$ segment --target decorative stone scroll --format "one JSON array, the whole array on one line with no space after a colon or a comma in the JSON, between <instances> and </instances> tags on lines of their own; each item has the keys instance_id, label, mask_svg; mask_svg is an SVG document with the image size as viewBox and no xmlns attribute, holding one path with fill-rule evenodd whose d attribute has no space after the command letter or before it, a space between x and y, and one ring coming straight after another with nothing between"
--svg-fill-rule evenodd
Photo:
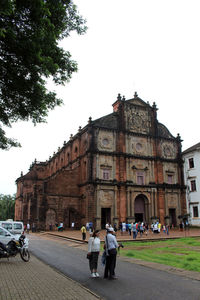
<instances>
[{"instance_id":1,"label":"decorative stone scroll","mask_svg":"<svg viewBox=\"0 0 200 300\"><path fill-rule=\"evenodd\" d=\"M162 145L162 156L169 159L173 159L176 158L176 151L177 153L175 145L172 143L168 143L164 142Z\"/></svg>"}]
</instances>

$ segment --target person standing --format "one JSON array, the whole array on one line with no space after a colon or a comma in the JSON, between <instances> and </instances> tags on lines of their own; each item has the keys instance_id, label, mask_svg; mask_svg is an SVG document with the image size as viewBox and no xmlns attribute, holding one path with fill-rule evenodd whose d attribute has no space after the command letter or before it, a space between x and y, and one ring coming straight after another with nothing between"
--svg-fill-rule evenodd
<instances>
[{"instance_id":1,"label":"person standing","mask_svg":"<svg viewBox=\"0 0 200 300\"><path fill-rule=\"evenodd\" d=\"M89 231L89 223L87 221L86 226L86 231Z\"/></svg>"},{"instance_id":2,"label":"person standing","mask_svg":"<svg viewBox=\"0 0 200 300\"><path fill-rule=\"evenodd\" d=\"M143 224L143 222L141 222L140 225L140 237L142 237L144 229Z\"/></svg>"},{"instance_id":3,"label":"person standing","mask_svg":"<svg viewBox=\"0 0 200 300\"><path fill-rule=\"evenodd\" d=\"M154 223L153 231L154 233L158 233L158 228L157 223Z\"/></svg>"},{"instance_id":4,"label":"person standing","mask_svg":"<svg viewBox=\"0 0 200 300\"><path fill-rule=\"evenodd\" d=\"M124 222L122 222L122 234L126 232L126 223Z\"/></svg>"},{"instance_id":5,"label":"person standing","mask_svg":"<svg viewBox=\"0 0 200 300\"><path fill-rule=\"evenodd\" d=\"M161 231L161 223L159 222L157 226L158 226L158 233L162 232Z\"/></svg>"},{"instance_id":6,"label":"person standing","mask_svg":"<svg viewBox=\"0 0 200 300\"><path fill-rule=\"evenodd\" d=\"M30 224L28 222L27 224L27 232L29 235L30 228Z\"/></svg>"},{"instance_id":7,"label":"person standing","mask_svg":"<svg viewBox=\"0 0 200 300\"><path fill-rule=\"evenodd\" d=\"M83 242L86 238L86 228L83 224L81 228L82 236L82 237Z\"/></svg>"},{"instance_id":8,"label":"person standing","mask_svg":"<svg viewBox=\"0 0 200 300\"><path fill-rule=\"evenodd\" d=\"M128 227L129 235L131 235L131 227L132 229L131 223L128 223Z\"/></svg>"},{"instance_id":9,"label":"person standing","mask_svg":"<svg viewBox=\"0 0 200 300\"><path fill-rule=\"evenodd\" d=\"M136 239L137 235L137 231L136 224L135 222L132 226L133 238L134 239Z\"/></svg>"},{"instance_id":10,"label":"person standing","mask_svg":"<svg viewBox=\"0 0 200 300\"><path fill-rule=\"evenodd\" d=\"M166 232L168 236L169 234L169 225L166 225Z\"/></svg>"},{"instance_id":11,"label":"person standing","mask_svg":"<svg viewBox=\"0 0 200 300\"><path fill-rule=\"evenodd\" d=\"M119 246L117 242L116 238L114 234L114 229L111 227L110 227L107 232L107 234L105 238L105 248L108 255L107 257L106 255L106 261L104 274L104 278L114 279L118 279L117 278L115 275L116 259L117 253L117 249ZM108 276L109 274L109 278Z\"/></svg>"},{"instance_id":12,"label":"person standing","mask_svg":"<svg viewBox=\"0 0 200 300\"><path fill-rule=\"evenodd\" d=\"M32 225L32 232L36 232L36 226L34 222Z\"/></svg>"},{"instance_id":13,"label":"person standing","mask_svg":"<svg viewBox=\"0 0 200 300\"><path fill-rule=\"evenodd\" d=\"M92 235L93 236L89 238L88 243L88 256L90 257L89 260L89 265L91 273L91 277L94 278L99 277L99 275L97 271L98 264L98 260L100 249L100 245L99 230L95 230Z\"/></svg>"},{"instance_id":14,"label":"person standing","mask_svg":"<svg viewBox=\"0 0 200 300\"><path fill-rule=\"evenodd\" d=\"M58 226L58 231L63 231L64 227L63 226L63 222L61 222L59 228Z\"/></svg>"}]
</instances>

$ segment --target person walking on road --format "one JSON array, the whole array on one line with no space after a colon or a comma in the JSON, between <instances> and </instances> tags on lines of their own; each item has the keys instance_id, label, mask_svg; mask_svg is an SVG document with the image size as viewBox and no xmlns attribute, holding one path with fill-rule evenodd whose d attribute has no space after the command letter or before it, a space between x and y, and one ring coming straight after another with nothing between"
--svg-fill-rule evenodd
<instances>
[{"instance_id":1,"label":"person walking on road","mask_svg":"<svg viewBox=\"0 0 200 300\"><path fill-rule=\"evenodd\" d=\"M104 278L114 279L118 279L117 278L115 275L116 259L117 253L117 249L119 246L117 242L116 238L114 234L114 229L111 227L110 227L107 232L107 234L105 238L105 249L108 255L106 257L106 261L104 274ZM108 276L109 274L109 278Z\"/></svg>"},{"instance_id":2,"label":"person walking on road","mask_svg":"<svg viewBox=\"0 0 200 300\"><path fill-rule=\"evenodd\" d=\"M83 242L86 238L86 228L83 224L81 228L82 236L82 237Z\"/></svg>"},{"instance_id":3,"label":"person walking on road","mask_svg":"<svg viewBox=\"0 0 200 300\"><path fill-rule=\"evenodd\" d=\"M88 251L89 261L89 265L91 272L91 277L94 278L99 277L99 275L97 271L98 264L98 260L100 249L100 245L99 230L95 230L92 235L93 236L89 238L88 243Z\"/></svg>"}]
</instances>

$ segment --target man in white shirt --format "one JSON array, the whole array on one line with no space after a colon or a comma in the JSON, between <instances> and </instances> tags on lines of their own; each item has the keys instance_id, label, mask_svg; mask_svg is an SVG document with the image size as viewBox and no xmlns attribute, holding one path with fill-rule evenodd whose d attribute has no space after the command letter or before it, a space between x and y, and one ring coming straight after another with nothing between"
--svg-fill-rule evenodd
<instances>
[{"instance_id":1,"label":"man in white shirt","mask_svg":"<svg viewBox=\"0 0 200 300\"><path fill-rule=\"evenodd\" d=\"M119 245L118 244L116 238L114 234L114 229L111 227L109 227L107 231L107 234L105 240L105 245L108 255L106 258L106 262L104 274L104 278L108 278L108 272L109 274L109 279L117 279L117 277L115 275L116 257L117 255L117 249Z\"/></svg>"},{"instance_id":2,"label":"man in white shirt","mask_svg":"<svg viewBox=\"0 0 200 300\"><path fill-rule=\"evenodd\" d=\"M28 222L27 224L27 232L29 235L30 228L30 224Z\"/></svg>"}]
</instances>

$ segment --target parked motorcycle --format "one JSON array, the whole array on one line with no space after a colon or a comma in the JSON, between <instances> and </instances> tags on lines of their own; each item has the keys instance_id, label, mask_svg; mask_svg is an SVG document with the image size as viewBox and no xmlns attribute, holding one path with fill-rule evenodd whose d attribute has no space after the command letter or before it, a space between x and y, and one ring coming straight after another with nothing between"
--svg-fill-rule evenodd
<instances>
[{"instance_id":1,"label":"parked motorcycle","mask_svg":"<svg viewBox=\"0 0 200 300\"><path fill-rule=\"evenodd\" d=\"M7 245L4 244L0 242L0 258L7 258L16 256L19 253L22 260L26 262L28 262L30 258L30 254L28 248L28 239L24 236L26 235L21 235L19 239L20 240L11 239L13 240L9 241Z\"/></svg>"}]
</instances>

